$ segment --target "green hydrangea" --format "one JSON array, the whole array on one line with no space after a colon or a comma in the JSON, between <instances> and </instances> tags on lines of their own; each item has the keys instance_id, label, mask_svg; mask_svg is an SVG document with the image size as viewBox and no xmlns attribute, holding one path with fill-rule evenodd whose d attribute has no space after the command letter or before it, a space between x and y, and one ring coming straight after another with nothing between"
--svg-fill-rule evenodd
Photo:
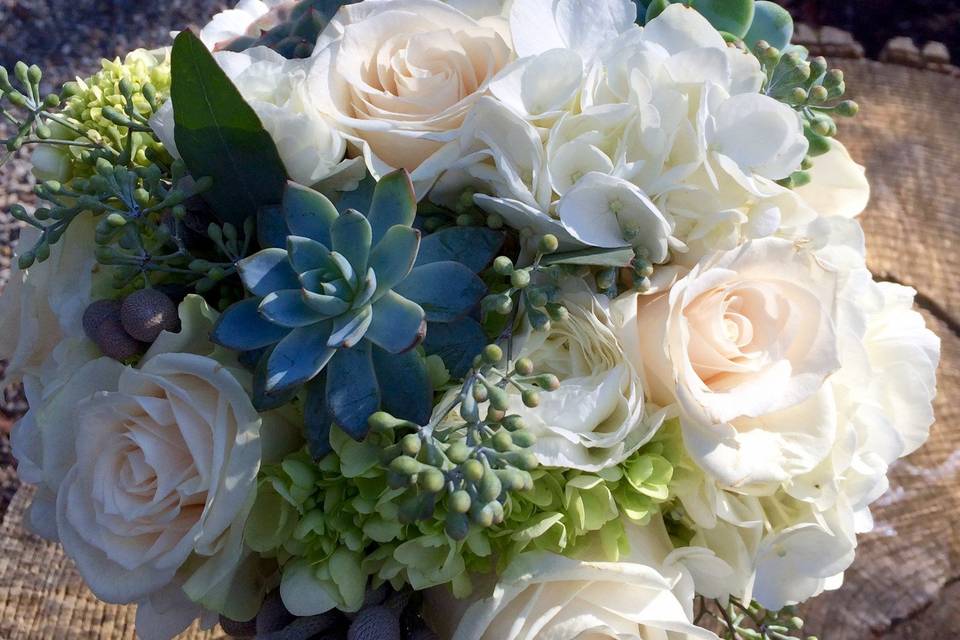
<instances>
[{"instance_id":1,"label":"green hydrangea","mask_svg":"<svg viewBox=\"0 0 960 640\"><path fill-rule=\"evenodd\" d=\"M533 549L574 556L586 547L602 549L612 561L629 552L624 526L626 520L645 525L671 499L670 488L674 465L683 456L677 428L671 423L653 440L620 465L597 474L558 469L538 469L532 472L533 488L507 494L502 522L489 527L471 526L464 540L455 540L447 534L447 506L443 503L434 504L432 514L416 520L402 517L404 489L391 489L388 471L380 460L383 450L394 443L382 442L383 432L373 432L365 442L356 442L337 428L330 433L333 452L317 463L304 451L288 457L281 464L262 468L257 500L246 528L247 545L263 555L276 558L284 568L285 579L318 583L336 607L353 612L362 604L362 588L388 582L397 589L407 584L418 590L449 584L456 596L465 597L472 591L471 575L481 575L506 566L516 555ZM336 570L332 564L354 567L351 571Z\"/></svg>"},{"instance_id":2,"label":"green hydrangea","mask_svg":"<svg viewBox=\"0 0 960 640\"><path fill-rule=\"evenodd\" d=\"M81 138L92 142L106 144L116 149L122 148L130 127L118 124L116 114L126 114L129 99L140 118L134 117L135 123L143 127L158 105L166 101L170 94L171 74L169 50L150 51L139 49L126 55L124 59L102 60L100 71L86 79L79 79L70 86L62 114L80 126L85 133ZM152 132L135 130L132 134L132 162L138 166L149 166L148 151L162 153L163 147ZM93 167L82 164L77 148L70 147L75 159L76 175L92 176Z\"/></svg>"}]
</instances>

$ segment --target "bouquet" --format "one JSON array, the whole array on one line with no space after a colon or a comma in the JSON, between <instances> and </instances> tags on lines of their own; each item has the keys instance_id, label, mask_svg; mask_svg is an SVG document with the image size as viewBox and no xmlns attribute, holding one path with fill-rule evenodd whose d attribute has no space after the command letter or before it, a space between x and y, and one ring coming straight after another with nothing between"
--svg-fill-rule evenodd
<instances>
[{"instance_id":1,"label":"bouquet","mask_svg":"<svg viewBox=\"0 0 960 640\"><path fill-rule=\"evenodd\" d=\"M138 605L138 632L146 639L171 639L197 620L237 636L272 638L519 640L710 638L783 640L804 634L793 606L841 584L892 462L922 446L932 424L939 342L912 308L914 290L871 278L857 216L868 204L869 184L836 136L838 119L856 115L841 72L793 44L790 15L765 0L362 0L243 0L198 31L181 31L165 49L135 51L44 98L41 69L21 63L0 75L9 153L31 144L41 206L11 211L23 224L16 269L0 304L0 349L25 387L31 409L12 433L22 479L37 486L28 526L61 545L101 600Z\"/></svg>"}]
</instances>

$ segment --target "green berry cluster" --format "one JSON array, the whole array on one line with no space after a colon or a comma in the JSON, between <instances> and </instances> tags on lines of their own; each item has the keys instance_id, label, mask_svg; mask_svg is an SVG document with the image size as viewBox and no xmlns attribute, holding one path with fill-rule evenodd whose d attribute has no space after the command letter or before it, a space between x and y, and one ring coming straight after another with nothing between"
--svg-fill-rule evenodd
<instances>
[{"instance_id":1,"label":"green berry cluster","mask_svg":"<svg viewBox=\"0 0 960 640\"><path fill-rule=\"evenodd\" d=\"M439 506L445 514L445 531L450 538L458 541L466 539L473 525L486 529L504 522L504 504L511 493L533 489L533 480L530 473L538 467L537 459L529 449L537 442L519 415L509 414L510 398L506 386L514 387L527 407L538 406L540 391L557 389L559 382L554 375L535 375L533 362L520 358L508 372L498 368L505 355L500 347L490 344L477 359L474 369L460 389L439 412L442 417L458 410L459 417L453 425L442 420L422 426L379 412L370 418L372 437L386 440L381 461L389 468L388 481L391 488L404 491L398 502L401 521L405 524L433 518Z\"/></svg>"},{"instance_id":2,"label":"green berry cluster","mask_svg":"<svg viewBox=\"0 0 960 640\"><path fill-rule=\"evenodd\" d=\"M497 283L491 289L496 292L483 299L482 308L485 314L494 314L505 317L511 317L517 309L517 304L521 302L528 322L533 329L539 331L549 331L553 322L561 322L567 318L569 312L557 301L560 290L557 283L563 275L562 269L545 267L542 263L545 257L558 251L559 243L555 236L548 234L539 238L537 242L537 253L533 263L527 267L518 267L508 256L500 256L493 262L493 270L496 275L508 280L504 283Z\"/></svg>"},{"instance_id":3,"label":"green berry cluster","mask_svg":"<svg viewBox=\"0 0 960 640\"><path fill-rule=\"evenodd\" d=\"M783 52L761 40L754 46L754 53L760 61L766 75L764 93L790 106L799 112L804 122L804 132L810 144L808 155L799 171L783 181L783 185L792 188L805 185L811 180L808 171L812 166L814 157L825 154L830 148L829 139L837 134L836 117L854 117L859 111L859 105L852 100L841 100L846 90L842 69L830 69L826 60L823 56L807 59L806 51L800 47L789 47L789 52Z\"/></svg>"}]
</instances>

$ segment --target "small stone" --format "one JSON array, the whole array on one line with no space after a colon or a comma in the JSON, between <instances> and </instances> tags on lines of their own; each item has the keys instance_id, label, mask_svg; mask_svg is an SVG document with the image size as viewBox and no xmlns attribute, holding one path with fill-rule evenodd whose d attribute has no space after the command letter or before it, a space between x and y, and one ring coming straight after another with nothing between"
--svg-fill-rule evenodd
<instances>
[{"instance_id":1,"label":"small stone","mask_svg":"<svg viewBox=\"0 0 960 640\"><path fill-rule=\"evenodd\" d=\"M122 304L117 300L96 300L88 306L83 315L82 322L84 332L90 340L96 341L99 327L103 322L109 318L119 320Z\"/></svg>"},{"instance_id":2,"label":"small stone","mask_svg":"<svg viewBox=\"0 0 960 640\"><path fill-rule=\"evenodd\" d=\"M348 633L348 640L400 640L401 634L399 619L393 611L386 607L380 606L375 606L360 611L350 626Z\"/></svg>"},{"instance_id":3,"label":"small stone","mask_svg":"<svg viewBox=\"0 0 960 640\"><path fill-rule=\"evenodd\" d=\"M855 58L862 58L864 55L864 50L861 44L856 41L851 33L832 27L827 26L820 29L819 38L820 45L823 49L825 54L832 57Z\"/></svg>"},{"instance_id":4,"label":"small stone","mask_svg":"<svg viewBox=\"0 0 960 640\"><path fill-rule=\"evenodd\" d=\"M949 65L951 60L950 51L944 43L932 41L925 44L922 50L922 55L925 61L938 65Z\"/></svg>"},{"instance_id":5,"label":"small stone","mask_svg":"<svg viewBox=\"0 0 960 640\"><path fill-rule=\"evenodd\" d=\"M126 332L118 317L107 317L100 322L96 329L93 340L104 355L121 362L127 363L142 353L145 349L145 345L135 339Z\"/></svg>"},{"instance_id":6,"label":"small stone","mask_svg":"<svg viewBox=\"0 0 960 640\"><path fill-rule=\"evenodd\" d=\"M143 342L152 343L164 331L173 331L177 329L179 322L176 306L168 296L156 289L145 289L129 295L124 301L121 310L121 320L124 328L131 336Z\"/></svg>"},{"instance_id":7,"label":"small stone","mask_svg":"<svg viewBox=\"0 0 960 640\"><path fill-rule=\"evenodd\" d=\"M792 42L795 44L807 46L814 45L818 42L818 36L816 31L809 25L805 23L796 23Z\"/></svg>"},{"instance_id":8,"label":"small stone","mask_svg":"<svg viewBox=\"0 0 960 640\"><path fill-rule=\"evenodd\" d=\"M912 39L908 37L903 36L894 38L887 42L880 54L880 60L884 62L913 66L922 66L923 64L921 53Z\"/></svg>"}]
</instances>

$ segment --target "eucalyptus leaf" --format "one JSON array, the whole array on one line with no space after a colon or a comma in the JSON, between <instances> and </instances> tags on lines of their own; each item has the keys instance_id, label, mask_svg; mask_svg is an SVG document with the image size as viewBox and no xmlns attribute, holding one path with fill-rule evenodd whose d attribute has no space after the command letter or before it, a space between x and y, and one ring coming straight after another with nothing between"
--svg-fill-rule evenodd
<instances>
[{"instance_id":1,"label":"eucalyptus leaf","mask_svg":"<svg viewBox=\"0 0 960 640\"><path fill-rule=\"evenodd\" d=\"M287 173L274 142L255 112L245 100L198 37L188 29L176 36L171 55L171 94L174 110L176 144L189 171L196 178L208 176L213 179L212 187L202 194L220 220L240 227L248 217L256 216L262 207L279 203L282 199Z\"/></svg>"},{"instance_id":2,"label":"eucalyptus leaf","mask_svg":"<svg viewBox=\"0 0 960 640\"><path fill-rule=\"evenodd\" d=\"M548 266L558 264L581 265L616 267L628 267L636 256L632 248L614 248L612 249L589 249L549 255L543 258L542 263Z\"/></svg>"}]
</instances>

